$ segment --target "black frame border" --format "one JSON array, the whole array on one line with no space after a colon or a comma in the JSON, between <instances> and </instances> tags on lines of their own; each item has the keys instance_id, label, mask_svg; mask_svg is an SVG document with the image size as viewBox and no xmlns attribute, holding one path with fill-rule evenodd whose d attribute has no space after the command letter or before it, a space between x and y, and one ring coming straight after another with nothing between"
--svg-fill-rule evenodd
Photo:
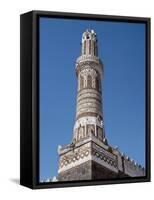
<instances>
[{"instance_id":1,"label":"black frame border","mask_svg":"<svg viewBox=\"0 0 154 200\"><path fill-rule=\"evenodd\" d=\"M151 181L151 61L151 19L149 18L122 16L101 15L95 14L73 13L60 12L42 11L31 11L20 16L20 184L29 187L33 189L66 187L83 186L97 185L126 183L147 182ZM143 177L138 177L118 179L97 180L92 180L64 182L56 182L40 183L39 180L39 18L41 17L57 18L70 19L89 20L102 21L123 22L134 23L144 23L146 26L146 68L145 66L146 94L145 98L146 106L145 104L146 112L146 128L145 132L146 152L146 175Z\"/></svg>"}]
</instances>

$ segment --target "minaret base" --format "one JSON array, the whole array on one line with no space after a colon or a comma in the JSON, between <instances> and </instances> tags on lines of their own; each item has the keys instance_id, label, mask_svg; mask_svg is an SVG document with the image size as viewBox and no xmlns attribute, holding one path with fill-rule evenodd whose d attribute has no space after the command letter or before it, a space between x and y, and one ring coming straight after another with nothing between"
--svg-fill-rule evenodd
<instances>
[{"instance_id":1,"label":"minaret base","mask_svg":"<svg viewBox=\"0 0 154 200\"><path fill-rule=\"evenodd\" d=\"M94 161L88 161L78 166L72 168L64 172L59 173L58 177L58 181L67 181L84 180L90 180L109 179L118 178L119 176L120 175L102 166Z\"/></svg>"},{"instance_id":2,"label":"minaret base","mask_svg":"<svg viewBox=\"0 0 154 200\"><path fill-rule=\"evenodd\" d=\"M116 178L131 177L144 176L144 171L140 166L135 166L133 162L123 156L118 150L113 148L107 144L105 144L93 135L90 136L77 143L73 143L64 147L60 147L59 152L60 160L59 164L58 177L57 176L58 181L66 181L85 180L112 179Z\"/></svg>"}]
</instances>

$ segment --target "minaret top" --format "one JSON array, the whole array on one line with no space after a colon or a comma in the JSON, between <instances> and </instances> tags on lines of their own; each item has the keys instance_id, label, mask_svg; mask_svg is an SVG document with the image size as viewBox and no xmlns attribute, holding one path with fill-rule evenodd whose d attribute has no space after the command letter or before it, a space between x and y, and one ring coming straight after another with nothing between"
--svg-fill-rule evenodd
<instances>
[{"instance_id":1,"label":"minaret top","mask_svg":"<svg viewBox=\"0 0 154 200\"><path fill-rule=\"evenodd\" d=\"M82 44L81 51L81 55L92 56L96 56L97 58L98 54L97 39L95 31L92 29L87 29L82 35Z\"/></svg>"},{"instance_id":2,"label":"minaret top","mask_svg":"<svg viewBox=\"0 0 154 200\"><path fill-rule=\"evenodd\" d=\"M76 71L77 77L80 70L86 65L86 66L90 65L100 74L101 78L103 74L103 65L99 57L98 52L98 40L96 32L92 29L87 29L83 32L81 42L81 52L79 57L77 58L76 63Z\"/></svg>"},{"instance_id":3,"label":"minaret top","mask_svg":"<svg viewBox=\"0 0 154 200\"><path fill-rule=\"evenodd\" d=\"M95 32L93 29L87 29L82 35L82 43L86 40L92 40L97 41L96 33Z\"/></svg>"}]
</instances>

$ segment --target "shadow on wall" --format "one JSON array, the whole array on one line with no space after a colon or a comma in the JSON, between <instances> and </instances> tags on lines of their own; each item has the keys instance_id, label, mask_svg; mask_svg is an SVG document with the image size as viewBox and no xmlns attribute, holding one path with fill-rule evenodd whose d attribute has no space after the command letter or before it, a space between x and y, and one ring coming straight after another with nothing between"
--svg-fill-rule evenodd
<instances>
[{"instance_id":1,"label":"shadow on wall","mask_svg":"<svg viewBox=\"0 0 154 200\"><path fill-rule=\"evenodd\" d=\"M20 184L20 180L17 178L10 178L9 180L14 183L19 185Z\"/></svg>"}]
</instances>

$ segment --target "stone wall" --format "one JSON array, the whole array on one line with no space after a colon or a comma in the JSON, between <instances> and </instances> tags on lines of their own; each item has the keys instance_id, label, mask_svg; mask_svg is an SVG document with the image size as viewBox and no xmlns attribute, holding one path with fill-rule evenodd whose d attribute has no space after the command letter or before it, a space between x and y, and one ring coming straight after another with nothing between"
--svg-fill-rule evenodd
<instances>
[{"instance_id":1,"label":"stone wall","mask_svg":"<svg viewBox=\"0 0 154 200\"><path fill-rule=\"evenodd\" d=\"M111 179L116 178L118 177L118 173L115 172L108 169L97 163L93 161L92 162L92 180L105 179Z\"/></svg>"},{"instance_id":2,"label":"stone wall","mask_svg":"<svg viewBox=\"0 0 154 200\"><path fill-rule=\"evenodd\" d=\"M91 167L92 169L92 165L91 161L88 161L82 164L72 168L63 172L59 173L58 177L58 181L66 181L81 180L91 180L92 178L92 172Z\"/></svg>"}]
</instances>

